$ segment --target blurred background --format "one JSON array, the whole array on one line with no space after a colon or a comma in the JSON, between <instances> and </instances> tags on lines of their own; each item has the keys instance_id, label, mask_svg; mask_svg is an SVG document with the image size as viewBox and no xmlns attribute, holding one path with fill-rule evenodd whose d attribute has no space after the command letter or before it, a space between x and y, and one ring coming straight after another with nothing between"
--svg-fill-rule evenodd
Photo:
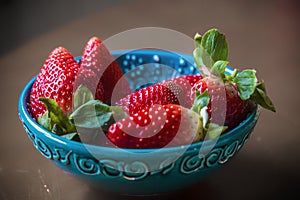
<instances>
[{"instance_id":1,"label":"blurred background","mask_svg":"<svg viewBox=\"0 0 300 200\"><path fill-rule=\"evenodd\" d=\"M193 199L242 199L285 199L299 194L300 178L300 134L299 117L300 109L299 76L300 72L299 61L299 38L300 32L299 19L299 3L295 0L196 0L186 1L174 0L170 1L156 0L147 1L129 0L88 0L84 1L74 0L29 0L25 1L9 0L0 0L1 29L0 34L1 113L0 154L0 200L23 199L77 200L82 199ZM118 33L129 29L148 26L161 27L172 29L193 37L196 32L202 33L214 26L226 34L229 44L229 60L232 66L243 68L257 68L258 76L263 78L266 83L269 94L277 108L277 112L273 113L263 110L258 124L251 138L239 154L221 169L206 180L190 188L170 194L143 198L110 196L97 192L63 172L36 151L26 135L18 118L17 103L19 95L26 83L38 73L45 59L56 46L64 46L75 56L80 55L86 42L91 36L96 35L104 40Z\"/></svg>"}]
</instances>

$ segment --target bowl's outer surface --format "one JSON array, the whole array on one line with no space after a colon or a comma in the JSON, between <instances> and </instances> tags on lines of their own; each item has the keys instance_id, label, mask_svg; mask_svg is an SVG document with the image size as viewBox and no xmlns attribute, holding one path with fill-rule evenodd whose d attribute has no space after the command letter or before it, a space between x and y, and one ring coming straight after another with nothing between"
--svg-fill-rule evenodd
<instances>
[{"instance_id":1,"label":"bowl's outer surface","mask_svg":"<svg viewBox=\"0 0 300 200\"><path fill-rule=\"evenodd\" d=\"M258 119L259 113L258 108L243 122L237 127L224 135L220 136L218 140L211 151L209 151L210 145L214 145L214 141L206 141L190 145L183 154L178 155L181 147L165 148L159 152L159 159L151 157L149 161L141 158L152 150L130 150L126 151L114 148L110 148L98 146L86 145L60 137L40 127L30 115L26 107L31 87L35 79L34 77L26 86L20 96L19 103L19 116L30 139L39 152L67 172L82 179L96 187L118 193L137 195L155 194L163 192L168 192L186 187L202 180L213 171L224 164L239 151L248 139ZM118 60L124 72L128 72L139 65L142 73L134 73L135 76L154 76L154 74L163 74L162 79L170 78L177 75L173 73L168 74L161 71L150 70L144 73L154 73L152 74L142 74L145 67L141 67L145 63L160 63L171 67L181 74L193 74L198 72L194 66L192 55L173 53L157 50L137 50L135 51L117 51L112 53ZM207 154L198 153L201 146L206 153L207 149ZM175 162L169 162L175 156ZM132 74L128 73L130 78Z\"/></svg>"}]
</instances>

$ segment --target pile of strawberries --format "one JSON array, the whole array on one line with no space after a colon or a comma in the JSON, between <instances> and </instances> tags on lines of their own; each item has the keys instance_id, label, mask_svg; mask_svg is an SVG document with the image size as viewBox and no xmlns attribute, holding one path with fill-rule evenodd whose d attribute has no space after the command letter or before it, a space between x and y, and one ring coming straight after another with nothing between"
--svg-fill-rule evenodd
<instances>
[{"instance_id":1,"label":"pile of strawberries","mask_svg":"<svg viewBox=\"0 0 300 200\"><path fill-rule=\"evenodd\" d=\"M202 36L196 33L194 57L201 75L184 75L143 88L132 93L118 63L98 37L92 37L86 44L80 62L76 62L74 58L65 48L61 47L54 49L46 60L32 87L29 108L33 116L41 126L58 135L71 139L80 141L80 135L89 133L83 130L96 130L100 128L104 131L108 139L105 143L111 143L118 147L125 148L160 148L168 146L176 146L189 144L206 139L212 139L240 124L258 104L267 109L275 111L274 105L266 94L264 83L257 80L255 70L246 70L238 72L235 68L231 74L227 72L228 61L226 61L228 54L228 49L225 36L215 29L211 29ZM118 90L120 99L112 106L110 101L117 83L122 87ZM101 134L94 131L90 134Z\"/></svg>"}]
</instances>

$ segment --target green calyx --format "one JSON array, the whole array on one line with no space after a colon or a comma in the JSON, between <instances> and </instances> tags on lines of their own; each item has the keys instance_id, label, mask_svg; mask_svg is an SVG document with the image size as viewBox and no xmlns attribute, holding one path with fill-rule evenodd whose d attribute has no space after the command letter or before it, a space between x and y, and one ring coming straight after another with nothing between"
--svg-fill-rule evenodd
<instances>
[{"instance_id":1,"label":"green calyx","mask_svg":"<svg viewBox=\"0 0 300 200\"><path fill-rule=\"evenodd\" d=\"M203 108L208 105L209 101L210 101L210 97L208 91L206 91L201 94L200 93L198 90L199 89L196 89L195 100L194 98L194 103L191 109L192 110L197 113L200 113L202 108Z\"/></svg>"},{"instance_id":2,"label":"green calyx","mask_svg":"<svg viewBox=\"0 0 300 200\"><path fill-rule=\"evenodd\" d=\"M244 70L239 73L237 73L235 77L234 76L232 81L237 85L237 86L239 90L241 99L244 100L245 100L249 99L252 94L254 93L256 86L257 82L256 71L254 70Z\"/></svg>"},{"instance_id":3,"label":"green calyx","mask_svg":"<svg viewBox=\"0 0 300 200\"><path fill-rule=\"evenodd\" d=\"M127 115L121 107L115 106L110 106L104 103L99 100L95 100L92 93L89 89L82 85L77 88L74 94L73 104L74 110L69 116L61 109L59 105L55 100L48 98L40 98L39 100L43 102L46 107L47 111L46 113L38 118L38 122L41 126L50 131L56 134L64 137L71 140L80 141L79 134L76 129L95 129L100 128L105 131L107 130L110 125L115 122L115 119L121 119L126 117Z\"/></svg>"},{"instance_id":4,"label":"green calyx","mask_svg":"<svg viewBox=\"0 0 300 200\"><path fill-rule=\"evenodd\" d=\"M221 34L217 29L212 29L208 31L202 36L197 33L194 38L195 45L194 56L196 64L199 66L199 70L205 75L201 69L201 67L206 67L211 68L214 64L216 62L220 60L226 60L228 55L228 47L225 35Z\"/></svg>"},{"instance_id":5,"label":"green calyx","mask_svg":"<svg viewBox=\"0 0 300 200\"><path fill-rule=\"evenodd\" d=\"M47 110L47 111L43 116L38 119L38 122L45 128L51 131L55 131L59 135L63 135L68 133L72 133L76 131L75 127L71 122L68 117L63 111L55 100L48 98L44 98L42 97L38 99L43 102Z\"/></svg>"},{"instance_id":6,"label":"green calyx","mask_svg":"<svg viewBox=\"0 0 300 200\"><path fill-rule=\"evenodd\" d=\"M206 32L203 36L197 33L194 38L195 48L193 53L195 62L199 70L203 75L207 77L212 76L220 77L224 82L229 82L236 85L238 89L241 100L251 100L264 108L275 112L275 107L271 100L267 95L265 87L263 81L259 82L256 76L256 71L252 69L247 69L239 72L237 69L234 69L232 73L227 73L226 69L229 63L227 60L228 54L228 46L225 35L221 33L216 29L211 29Z\"/></svg>"},{"instance_id":7,"label":"green calyx","mask_svg":"<svg viewBox=\"0 0 300 200\"><path fill-rule=\"evenodd\" d=\"M256 84L256 85L255 89L253 93L250 97L250 99L258 104L264 108L270 110L274 112L276 112L276 109L270 98L267 96L265 86L263 81L261 82Z\"/></svg>"},{"instance_id":8,"label":"green calyx","mask_svg":"<svg viewBox=\"0 0 300 200\"><path fill-rule=\"evenodd\" d=\"M210 96L207 90L202 93L202 95L196 88L196 91L194 103L191 109L193 111L199 115L199 119L202 123L198 123L203 127L197 128L202 131L200 132L202 136L201 139L203 140L205 137L209 139L214 139L216 138L224 132L227 128L227 126L221 126L217 124L209 122L209 117L207 109L209 107L207 107L210 101Z\"/></svg>"}]
</instances>

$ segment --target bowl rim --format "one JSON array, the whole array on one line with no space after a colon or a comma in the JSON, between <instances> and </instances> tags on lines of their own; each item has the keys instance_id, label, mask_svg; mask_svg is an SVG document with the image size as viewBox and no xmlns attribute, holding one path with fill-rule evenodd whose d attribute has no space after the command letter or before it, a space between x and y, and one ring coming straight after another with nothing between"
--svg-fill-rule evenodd
<instances>
[{"instance_id":1,"label":"bowl rim","mask_svg":"<svg viewBox=\"0 0 300 200\"><path fill-rule=\"evenodd\" d=\"M57 142L63 145L70 145L79 149L83 147L91 149L112 150L125 150L129 152L136 153L145 153L153 151L160 149L160 148L139 149L111 147L101 146L90 144L69 140L63 137L57 135L45 129L39 125L37 121L33 118L29 112L27 107L27 103L30 93L32 87L38 75L36 75L26 84L21 93L19 97L18 108L19 117L22 122L27 125L28 123L35 129L45 137L49 139ZM186 148L187 150L192 149L197 149L203 145L209 145L210 143L214 143L225 142L236 135L238 135L241 129L249 124L254 121L257 121L258 116L260 112L260 107L256 106L254 110L248 115L246 119L237 126L231 130L223 134L218 137L217 142L214 142L215 139L210 139L190 144L181 146L167 147L163 148L164 150L169 151L175 151L181 148ZM126 52L130 52L132 50L121 50L119 51L111 51L112 55L119 54ZM158 52L161 50L153 49L144 49L140 51L147 52ZM184 56L192 56L189 54L180 53L176 52L172 52ZM81 57L76 57L77 62Z\"/></svg>"}]
</instances>

